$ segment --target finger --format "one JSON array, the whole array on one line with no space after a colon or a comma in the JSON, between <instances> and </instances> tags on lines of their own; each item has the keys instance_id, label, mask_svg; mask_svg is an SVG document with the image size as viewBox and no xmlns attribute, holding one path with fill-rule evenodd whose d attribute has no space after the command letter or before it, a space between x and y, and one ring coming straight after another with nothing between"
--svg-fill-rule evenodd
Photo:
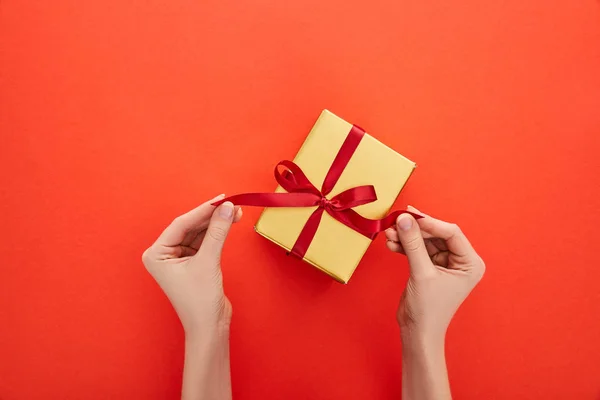
<instances>
[{"instance_id":1,"label":"finger","mask_svg":"<svg viewBox=\"0 0 600 400\"><path fill-rule=\"evenodd\" d=\"M198 230L192 230L186 234L184 238L181 242L181 245L184 246L189 246L194 240L197 236L198 234Z\"/></svg>"},{"instance_id":2,"label":"finger","mask_svg":"<svg viewBox=\"0 0 600 400\"><path fill-rule=\"evenodd\" d=\"M424 213L413 206L409 205L407 206L407 210L412 212L415 213L420 214L425 217L427 217L427 214ZM422 234L424 239L431 239L435 237L435 236L427 232L422 230Z\"/></svg>"},{"instance_id":3,"label":"finger","mask_svg":"<svg viewBox=\"0 0 600 400\"><path fill-rule=\"evenodd\" d=\"M387 240L390 240L395 242L399 242L399 239L398 234L394 226L384 231ZM433 239L433 235L426 233L428 232L421 231L421 233L424 239Z\"/></svg>"},{"instance_id":4,"label":"finger","mask_svg":"<svg viewBox=\"0 0 600 400\"><path fill-rule=\"evenodd\" d=\"M241 206L235 206L234 217L234 218L233 222L236 223L240 221L243 215L243 212Z\"/></svg>"},{"instance_id":5,"label":"finger","mask_svg":"<svg viewBox=\"0 0 600 400\"><path fill-rule=\"evenodd\" d=\"M411 205L408 205L407 207L408 211L420 214L425 215L424 213L419 210L415 207Z\"/></svg>"},{"instance_id":6,"label":"finger","mask_svg":"<svg viewBox=\"0 0 600 400\"><path fill-rule=\"evenodd\" d=\"M405 254L404 250L399 242L399 237L397 232L394 228L390 228L385 231L385 235L387 240L386 245L390 250L404 254ZM424 237L425 246L430 257L439 252L441 250L432 242L436 239L427 239Z\"/></svg>"},{"instance_id":7,"label":"finger","mask_svg":"<svg viewBox=\"0 0 600 400\"><path fill-rule=\"evenodd\" d=\"M440 251L448 251L448 248L445 241L443 239L439 238L433 238L429 241Z\"/></svg>"},{"instance_id":8,"label":"finger","mask_svg":"<svg viewBox=\"0 0 600 400\"><path fill-rule=\"evenodd\" d=\"M175 252L176 258L190 257L193 256L197 253L197 249L192 248L192 247L181 245L177 246L173 248L176 249L176 254Z\"/></svg>"},{"instance_id":9,"label":"finger","mask_svg":"<svg viewBox=\"0 0 600 400\"><path fill-rule=\"evenodd\" d=\"M448 250L459 257L463 257L472 256L476 254L472 246L466 237L457 225L436 219L430 216L426 216L418 220L418 223L422 230L431 234L437 238L443 239Z\"/></svg>"},{"instance_id":10,"label":"finger","mask_svg":"<svg viewBox=\"0 0 600 400\"><path fill-rule=\"evenodd\" d=\"M384 233L387 240L395 242L399 242L399 238L396 230L393 226L392 228L388 228Z\"/></svg>"},{"instance_id":11,"label":"finger","mask_svg":"<svg viewBox=\"0 0 600 400\"><path fill-rule=\"evenodd\" d=\"M187 246L198 250L201 240L204 236L205 231L208 226L209 219L200 224L197 228L187 233L185 237L181 243L182 246ZM243 214L241 206L235 206L234 223L239 222L241 219Z\"/></svg>"},{"instance_id":12,"label":"finger","mask_svg":"<svg viewBox=\"0 0 600 400\"><path fill-rule=\"evenodd\" d=\"M394 252L406 255L405 254L404 249L403 249L401 244L397 242L389 240L387 240L386 243L387 248L393 252Z\"/></svg>"},{"instance_id":13,"label":"finger","mask_svg":"<svg viewBox=\"0 0 600 400\"><path fill-rule=\"evenodd\" d=\"M408 206L409 211L419 213L425 217L418 220L421 229L435 237L442 239L447 243L443 244L437 241L436 245L440 248L447 247L448 250L459 256L463 256L476 254L476 253L469 241L457 225L436 219L420 211L412 206Z\"/></svg>"},{"instance_id":14,"label":"finger","mask_svg":"<svg viewBox=\"0 0 600 400\"><path fill-rule=\"evenodd\" d=\"M215 208L211 203L225 196L221 195L202 204L189 212L178 217L166 228L156 241L156 244L169 247L176 246L182 243L188 233L193 232L191 231L202 229L202 225L209 220Z\"/></svg>"},{"instance_id":15,"label":"finger","mask_svg":"<svg viewBox=\"0 0 600 400\"><path fill-rule=\"evenodd\" d=\"M432 243L430 239L425 239L425 244L428 254L430 258L434 255L439 252L439 249Z\"/></svg>"},{"instance_id":16,"label":"finger","mask_svg":"<svg viewBox=\"0 0 600 400\"><path fill-rule=\"evenodd\" d=\"M221 253L224 243L233 222L234 216L234 205L230 202L225 202L216 208L211 218L204 238L197 254L208 260L215 265L219 265L220 261Z\"/></svg>"},{"instance_id":17,"label":"finger","mask_svg":"<svg viewBox=\"0 0 600 400\"><path fill-rule=\"evenodd\" d=\"M206 229L196 233L196 235L193 239L188 246L196 250L196 252L200 248L202 241L204 238L206 234ZM238 220L241 220L243 213L241 207L237 206L236 207L237 211L235 214L234 221L232 222L236 223L240 221Z\"/></svg>"},{"instance_id":18,"label":"finger","mask_svg":"<svg viewBox=\"0 0 600 400\"><path fill-rule=\"evenodd\" d=\"M432 262L436 265L446 268L448 265L449 252L445 251L443 252L439 252L435 254L431 257Z\"/></svg>"},{"instance_id":19,"label":"finger","mask_svg":"<svg viewBox=\"0 0 600 400\"><path fill-rule=\"evenodd\" d=\"M190 247L196 250L196 251L199 250L201 244L205 236L206 232L206 230L202 230L204 231L199 232L189 246Z\"/></svg>"},{"instance_id":20,"label":"finger","mask_svg":"<svg viewBox=\"0 0 600 400\"><path fill-rule=\"evenodd\" d=\"M414 276L419 276L425 274L434 268L427 252L420 228L413 216L409 214L405 213L398 217L396 225L399 240L409 261L410 273Z\"/></svg>"}]
</instances>

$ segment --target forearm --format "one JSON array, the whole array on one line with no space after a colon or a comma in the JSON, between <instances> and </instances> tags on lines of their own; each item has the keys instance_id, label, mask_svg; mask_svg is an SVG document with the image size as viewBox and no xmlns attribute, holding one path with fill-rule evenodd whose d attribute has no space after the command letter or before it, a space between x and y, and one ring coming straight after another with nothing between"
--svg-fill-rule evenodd
<instances>
[{"instance_id":1,"label":"forearm","mask_svg":"<svg viewBox=\"0 0 600 400\"><path fill-rule=\"evenodd\" d=\"M402 400L446 400L451 399L451 395L445 358L444 349L444 335L439 335L432 337L427 337L418 333L402 332Z\"/></svg>"},{"instance_id":2,"label":"forearm","mask_svg":"<svg viewBox=\"0 0 600 400\"><path fill-rule=\"evenodd\" d=\"M229 332L212 332L201 335L186 336L182 392L182 400L226 400L232 398L231 387L229 349Z\"/></svg>"}]
</instances>

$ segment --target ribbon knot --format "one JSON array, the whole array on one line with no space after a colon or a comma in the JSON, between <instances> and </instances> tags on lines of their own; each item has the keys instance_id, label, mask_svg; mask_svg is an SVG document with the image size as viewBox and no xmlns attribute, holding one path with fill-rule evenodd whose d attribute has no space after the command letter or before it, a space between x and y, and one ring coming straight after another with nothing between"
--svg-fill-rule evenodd
<instances>
[{"instance_id":1,"label":"ribbon knot","mask_svg":"<svg viewBox=\"0 0 600 400\"><path fill-rule=\"evenodd\" d=\"M320 200L319 203L319 207L326 209L328 209L332 204L330 200L323 196Z\"/></svg>"},{"instance_id":2,"label":"ribbon knot","mask_svg":"<svg viewBox=\"0 0 600 400\"><path fill-rule=\"evenodd\" d=\"M402 213L412 214L416 219L423 216L405 211L396 211L381 219L372 220L364 217L352 209L361 205L371 203L377 200L375 189L372 185L357 186L346 190L329 199L327 197L331 192L365 133L360 127L353 126L337 154L323 182L321 190L317 189L306 176L298 165L286 159L278 163L274 172L275 178L279 184L288 193L248 193L231 196L212 204L217 206L226 201L239 205L271 207L317 207L309 217L290 252L294 255L303 258L318 228L323 212L327 212L333 218L372 240L380 232L395 224L397 217Z\"/></svg>"}]
</instances>

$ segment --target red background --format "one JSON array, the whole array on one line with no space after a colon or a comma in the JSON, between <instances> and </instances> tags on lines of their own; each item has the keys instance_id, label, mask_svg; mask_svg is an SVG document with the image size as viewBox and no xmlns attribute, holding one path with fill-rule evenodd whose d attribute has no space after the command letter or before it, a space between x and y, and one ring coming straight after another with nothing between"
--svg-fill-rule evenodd
<instances>
[{"instance_id":1,"label":"red background","mask_svg":"<svg viewBox=\"0 0 600 400\"><path fill-rule=\"evenodd\" d=\"M182 330L168 302L142 266L140 256L172 218L219 193L274 189L271 168L280 159L293 157L323 107L364 128L420 165L397 204L413 204L426 212L460 224L488 265L487 275L455 317L448 334L447 356L454 397L462 399L600 399L600 271L598 267L600 88L600 2L596 0L496 1L368 1L361 5L339 0L279 1L26 1L3 0L0 6L0 226L0 399L173 399L179 396L183 351ZM292 258L251 231L260 210L246 208L244 221L230 234L223 261L226 291L234 306L231 346L235 399L399 399L401 351L394 312L407 275L406 259L386 252L382 236L374 243L347 287Z\"/></svg>"}]
</instances>

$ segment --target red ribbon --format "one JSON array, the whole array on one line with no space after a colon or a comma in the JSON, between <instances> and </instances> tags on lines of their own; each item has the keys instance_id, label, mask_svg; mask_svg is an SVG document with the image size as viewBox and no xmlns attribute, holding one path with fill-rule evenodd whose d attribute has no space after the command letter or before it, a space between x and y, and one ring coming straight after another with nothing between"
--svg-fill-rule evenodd
<instances>
[{"instance_id":1,"label":"red ribbon","mask_svg":"<svg viewBox=\"0 0 600 400\"><path fill-rule=\"evenodd\" d=\"M326 196L331 192L366 132L354 124L334 160L324 180L321 191L317 189L308 179L298 165L289 160L280 161L275 168L275 180L289 193L249 193L234 195L213 203L214 207L228 201L236 205L271 207L317 207L306 222L290 253L302 259L317 231L324 210L333 218L370 239L374 239L377 234L394 225L398 216L403 213L408 213L417 219L423 217L417 214L403 210L396 211L379 220L366 219L351 208L378 200L373 185L358 186L344 191L329 200ZM280 167L285 168L281 172Z\"/></svg>"}]
</instances>

